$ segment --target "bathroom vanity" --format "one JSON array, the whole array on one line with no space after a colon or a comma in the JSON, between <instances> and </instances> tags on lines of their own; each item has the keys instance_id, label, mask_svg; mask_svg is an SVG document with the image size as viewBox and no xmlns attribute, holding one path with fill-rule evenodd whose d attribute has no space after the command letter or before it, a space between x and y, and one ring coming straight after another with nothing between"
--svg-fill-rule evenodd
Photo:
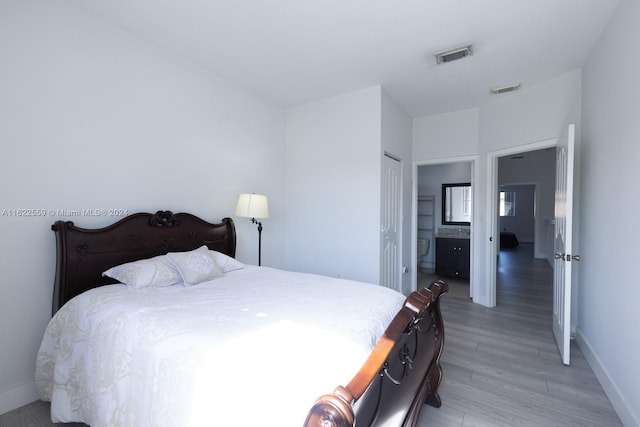
<instances>
[{"instance_id":1,"label":"bathroom vanity","mask_svg":"<svg viewBox=\"0 0 640 427\"><path fill-rule=\"evenodd\" d=\"M461 237L447 236L445 237L436 237L436 260L435 273L440 276L453 277L469 279L470 275L470 239Z\"/></svg>"}]
</instances>

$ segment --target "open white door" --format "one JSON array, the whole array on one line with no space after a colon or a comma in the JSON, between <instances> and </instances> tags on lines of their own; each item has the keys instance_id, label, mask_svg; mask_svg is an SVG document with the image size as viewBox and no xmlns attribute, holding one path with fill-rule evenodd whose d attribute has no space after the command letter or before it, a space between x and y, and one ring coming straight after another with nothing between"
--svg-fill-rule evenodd
<instances>
[{"instance_id":1,"label":"open white door","mask_svg":"<svg viewBox=\"0 0 640 427\"><path fill-rule=\"evenodd\" d=\"M555 232L554 249L555 255L553 289L553 330L559 349L564 364L569 365L570 361L571 280L572 270L572 260L579 260L578 256L572 255L573 191L575 126L572 123L558 141L556 159L555 225Z\"/></svg>"},{"instance_id":2,"label":"open white door","mask_svg":"<svg viewBox=\"0 0 640 427\"><path fill-rule=\"evenodd\" d=\"M381 285L402 292L401 286L402 282L400 277L401 271L400 267L401 261L398 241L401 234L400 230L401 226L401 165L399 160L390 156L385 153L383 163L382 205L381 222L381 244L382 248L381 255Z\"/></svg>"}]
</instances>

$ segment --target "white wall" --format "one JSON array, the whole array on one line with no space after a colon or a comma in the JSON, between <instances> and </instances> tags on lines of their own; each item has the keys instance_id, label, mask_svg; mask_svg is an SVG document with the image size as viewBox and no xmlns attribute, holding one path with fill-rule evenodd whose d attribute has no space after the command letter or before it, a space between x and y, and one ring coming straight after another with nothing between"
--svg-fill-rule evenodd
<instances>
[{"instance_id":1,"label":"white wall","mask_svg":"<svg viewBox=\"0 0 640 427\"><path fill-rule=\"evenodd\" d=\"M534 87L524 88L519 91L496 96L495 101L480 108L480 143L482 152L488 152L558 137L567 123L580 123L581 70L577 70Z\"/></svg>"},{"instance_id":2,"label":"white wall","mask_svg":"<svg viewBox=\"0 0 640 427\"><path fill-rule=\"evenodd\" d=\"M559 137L565 124L572 123L580 124L580 106L581 76L580 69L540 85L508 94L497 96L493 102L476 108L414 119L413 150L414 162L418 164L444 158L468 156L479 156L477 175L483 178L475 183L474 221L475 223L473 282L479 285L474 290L474 301L483 304L489 304L485 267L488 263L485 242L488 241L487 229L487 186L486 177L488 172L486 158L489 153Z\"/></svg>"},{"instance_id":3,"label":"white wall","mask_svg":"<svg viewBox=\"0 0 640 427\"><path fill-rule=\"evenodd\" d=\"M536 213L533 233L526 236L518 235L524 241L535 242L534 253L535 257L547 259L551 264L553 260L553 227L555 196L555 149L551 148L523 153L524 159L512 160L510 155L499 159L499 172L498 181L499 185L510 184L535 184L536 188L535 201L535 209ZM509 218L504 218L505 224L509 224Z\"/></svg>"},{"instance_id":4,"label":"white wall","mask_svg":"<svg viewBox=\"0 0 640 427\"><path fill-rule=\"evenodd\" d=\"M378 86L290 108L287 112L287 138L286 161L287 188L286 233L286 267L291 270L317 273L374 283L379 283L380 253L380 194L381 172L381 88Z\"/></svg>"},{"instance_id":5,"label":"white wall","mask_svg":"<svg viewBox=\"0 0 640 427\"><path fill-rule=\"evenodd\" d=\"M411 193L412 170L411 166L412 150L412 119L382 90L382 127L381 131L382 143L382 150L388 152L401 160L402 174L402 225L401 248L401 265L406 266L411 266L412 241L411 218L411 210L412 204ZM402 273L402 288L405 295L411 292L411 272Z\"/></svg>"},{"instance_id":6,"label":"white wall","mask_svg":"<svg viewBox=\"0 0 640 427\"><path fill-rule=\"evenodd\" d=\"M474 264L486 262L481 253L485 248L480 244L484 242L484 235L476 232L484 226L484 219L479 214L480 197L484 197L484 183L479 182L481 159L477 159L479 152L479 108L473 108L435 115L419 117L413 120L413 159L417 174L417 166L428 164L468 162L472 157L472 179L474 204L471 231L471 276L470 281L475 302L484 303L485 285L475 285L485 281L483 263L477 269ZM436 202L436 212L439 206Z\"/></svg>"},{"instance_id":7,"label":"white wall","mask_svg":"<svg viewBox=\"0 0 640 427\"><path fill-rule=\"evenodd\" d=\"M640 350L640 334L638 330L638 306L640 299L640 288L637 270L640 235L636 222L640 204L638 165L640 158L640 77L640 58L634 54L640 44L640 2L633 0L621 0L604 34L597 44L584 68L583 87L582 194L580 209L582 215L580 228L581 246L578 338L600 380L626 426L640 426L640 366L637 361Z\"/></svg>"},{"instance_id":8,"label":"white wall","mask_svg":"<svg viewBox=\"0 0 640 427\"><path fill-rule=\"evenodd\" d=\"M253 191L268 194L272 218L264 221L264 264L279 266L284 264L285 113L282 108L93 17L61 0L6 0L0 3L0 138L0 212L4 209L51 209L122 208L132 212L164 209L192 212L214 222L233 214L238 193ZM37 350L44 328L50 317L55 254L54 239L50 226L59 216L31 217L7 216L0 216L0 233L3 243L0 267L0 414L36 399L33 377ZM247 219L235 218L238 234L238 259L248 263L257 263L257 231ZM77 224L90 227L107 225L118 218L102 216L69 218Z\"/></svg>"},{"instance_id":9,"label":"white wall","mask_svg":"<svg viewBox=\"0 0 640 427\"><path fill-rule=\"evenodd\" d=\"M442 157L481 154L482 177L487 173L484 157L489 153L558 137L567 123L575 123L577 127L576 238L573 246L582 257L575 275L577 280L573 287L579 312L577 322L579 342L623 421L628 426L640 425L640 369L635 359L640 352L640 338L635 327L636 308L640 293L633 267L638 253L634 246L638 236L632 214L639 209L636 172L640 151L640 125L637 105L640 98L640 61L635 55L626 55L640 44L640 29L636 24L640 16L640 2L622 0L605 33L584 69L584 83L581 69L541 85L510 94L478 109L478 119L474 120L471 110L414 119L414 161L418 163ZM628 221L611 221L612 212L628 212ZM486 200L479 200L483 205L479 221L486 225ZM486 182L480 182L481 194L486 195ZM480 259L477 269L481 270L487 261ZM478 237L486 239L483 225ZM461 135L465 137L466 145L461 142Z\"/></svg>"},{"instance_id":10,"label":"white wall","mask_svg":"<svg viewBox=\"0 0 640 427\"><path fill-rule=\"evenodd\" d=\"M580 128L581 78L581 70L576 70L567 74L537 86L502 96L497 96L495 101L480 108L480 149L483 159L485 154L560 137L563 130L570 122ZM577 206L580 196L580 179L577 175L574 185L574 206L575 228L579 225L580 212ZM486 216L487 208L487 197L480 198L481 219L483 223L488 220ZM576 141L576 168L579 172L580 137L578 130ZM574 233L574 248L579 248L579 233ZM486 162L481 166L481 173L484 177L488 172ZM577 288L579 273L575 272L573 286ZM488 260L480 260L481 265L487 265ZM485 241L489 238L485 233L481 238ZM536 254L541 255L539 248L535 248ZM486 181L480 184L486 187ZM487 230L484 226L481 233ZM539 230L543 229L538 225Z\"/></svg>"},{"instance_id":11,"label":"white wall","mask_svg":"<svg viewBox=\"0 0 640 427\"><path fill-rule=\"evenodd\" d=\"M440 228L450 228L457 229L458 226L442 225L442 184L449 183L458 183L471 182L472 175L471 162L456 162L450 163L418 166L418 195L435 195L435 227L436 231Z\"/></svg>"},{"instance_id":12,"label":"white wall","mask_svg":"<svg viewBox=\"0 0 640 427\"><path fill-rule=\"evenodd\" d=\"M429 116L418 117L413 120L413 142L412 149L414 162L418 163L432 160L453 158L461 156L468 156L478 154L479 132L479 110L475 108Z\"/></svg>"},{"instance_id":13,"label":"white wall","mask_svg":"<svg viewBox=\"0 0 640 427\"><path fill-rule=\"evenodd\" d=\"M535 234L534 209L535 203L534 199L535 195L535 185L515 185L511 186L501 186L499 191L511 192L515 193L515 213L511 216L504 216L499 218L499 231L511 232L516 235L520 243L533 243Z\"/></svg>"}]
</instances>

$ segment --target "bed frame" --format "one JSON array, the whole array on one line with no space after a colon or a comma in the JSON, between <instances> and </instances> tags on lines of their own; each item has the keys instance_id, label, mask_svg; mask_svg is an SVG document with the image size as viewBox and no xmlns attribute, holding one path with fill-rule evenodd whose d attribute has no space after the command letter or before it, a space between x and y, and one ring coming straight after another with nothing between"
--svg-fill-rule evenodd
<instances>
[{"instance_id":1,"label":"bed frame","mask_svg":"<svg viewBox=\"0 0 640 427\"><path fill-rule=\"evenodd\" d=\"M413 292L405 301L403 307L394 318L365 363L347 386L338 386L333 393L322 396L317 400L307 416L305 427L401 426L406 427L415 427L421 410L425 403L435 407L441 406L438 388L442 378L442 370L439 362L444 342L444 330L438 299L448 291L447 283L438 281L417 292Z\"/></svg>"},{"instance_id":2,"label":"bed frame","mask_svg":"<svg viewBox=\"0 0 640 427\"><path fill-rule=\"evenodd\" d=\"M441 403L437 390L443 376L439 361L444 341L444 329L438 300L449 290L446 282L438 281L408 297L363 366L346 386L338 386L334 392L320 397L310 408L304 427L354 427L376 426L415 426L424 403L439 407ZM218 224L213 224L187 213L175 214L169 211L159 211L154 214L139 213L128 216L109 226L97 229L86 229L75 226L73 222L57 221L51 228L55 232L57 254L53 301L53 313L73 297L91 288L116 282L102 276L102 272L115 265L164 254L171 251L189 251L204 245L233 257L236 249L236 235L232 219L226 217ZM334 348L325 348L319 342L320 351L341 351ZM280 406L286 409L286 400Z\"/></svg>"},{"instance_id":3,"label":"bed frame","mask_svg":"<svg viewBox=\"0 0 640 427\"><path fill-rule=\"evenodd\" d=\"M114 266L171 252L190 251L203 245L235 258L236 240L235 228L231 218L224 218L220 224L212 224L188 213L175 214L169 211L159 211L154 214L139 213L128 216L107 227L98 229L86 229L75 226L73 222L56 221L51 228L55 232L57 254L53 301L53 314L73 297L91 288L113 283L117 280L102 276L102 272Z\"/></svg>"}]
</instances>

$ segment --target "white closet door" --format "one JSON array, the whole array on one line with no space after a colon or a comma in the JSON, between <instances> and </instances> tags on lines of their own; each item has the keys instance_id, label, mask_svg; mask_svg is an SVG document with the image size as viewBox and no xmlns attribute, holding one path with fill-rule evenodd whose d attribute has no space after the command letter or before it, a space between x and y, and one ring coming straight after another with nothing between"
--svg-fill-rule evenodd
<instances>
[{"instance_id":1,"label":"white closet door","mask_svg":"<svg viewBox=\"0 0 640 427\"><path fill-rule=\"evenodd\" d=\"M401 269L401 263L399 243L401 232L401 166L400 161L385 154L383 160L382 210L381 221L381 285L402 292Z\"/></svg>"}]
</instances>

